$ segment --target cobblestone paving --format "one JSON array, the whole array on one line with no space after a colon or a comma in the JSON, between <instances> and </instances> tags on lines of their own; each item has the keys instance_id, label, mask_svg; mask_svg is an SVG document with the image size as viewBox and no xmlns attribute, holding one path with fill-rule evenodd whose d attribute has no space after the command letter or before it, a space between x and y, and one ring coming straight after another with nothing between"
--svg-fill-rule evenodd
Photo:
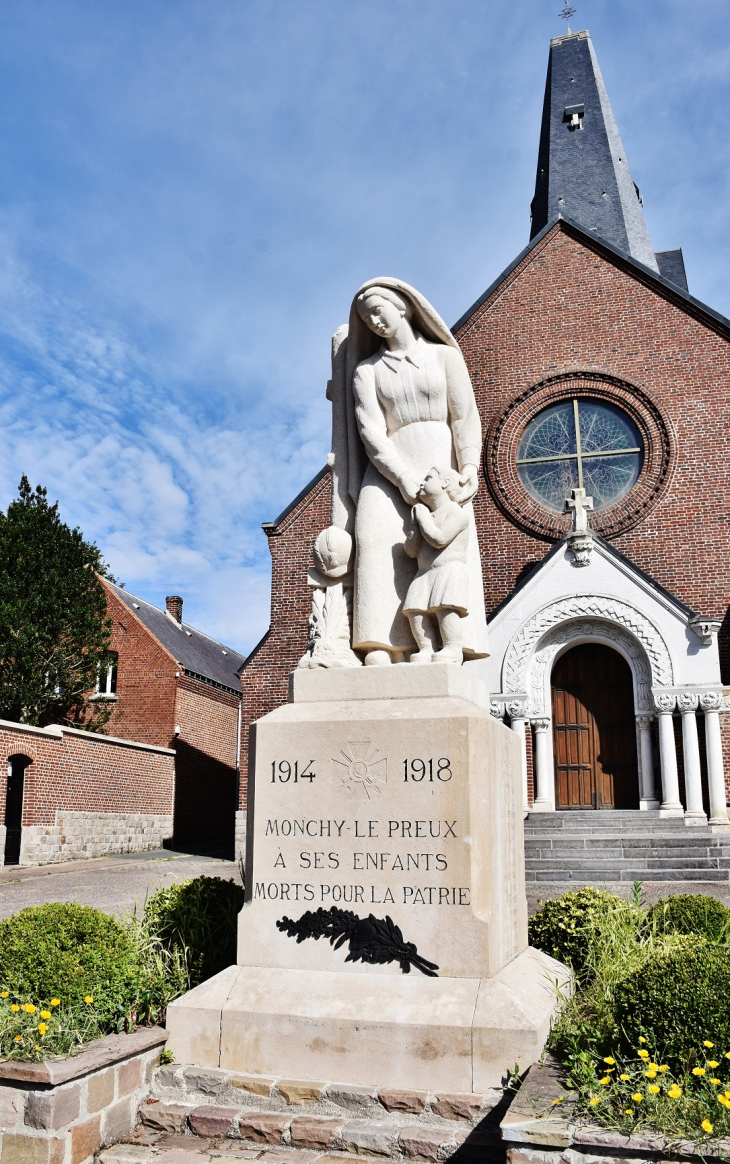
<instances>
[{"instance_id":1,"label":"cobblestone paving","mask_svg":"<svg viewBox=\"0 0 730 1164\"><path fill-rule=\"evenodd\" d=\"M313 1164L316 1159L321 1164L352 1161L353 1155L282 1147L238 1147L229 1140L220 1140L181 1135L138 1135L129 1137L129 1142L120 1143L100 1154L100 1164L152 1164L153 1160L161 1164L235 1164L236 1160L260 1160L266 1164Z\"/></svg>"},{"instance_id":2,"label":"cobblestone paving","mask_svg":"<svg viewBox=\"0 0 730 1164\"><path fill-rule=\"evenodd\" d=\"M163 850L30 868L17 866L0 869L0 920L27 906L58 901L90 905L116 916L132 913L136 903L141 906L146 896L158 889L199 875L218 876L240 881L238 865L232 861Z\"/></svg>"}]
</instances>

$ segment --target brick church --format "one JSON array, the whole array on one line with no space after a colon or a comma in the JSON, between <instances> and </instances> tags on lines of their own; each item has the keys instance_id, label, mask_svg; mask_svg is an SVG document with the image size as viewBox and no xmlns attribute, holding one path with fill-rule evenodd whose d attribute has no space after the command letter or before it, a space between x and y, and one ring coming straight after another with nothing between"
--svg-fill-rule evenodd
<instances>
[{"instance_id":1,"label":"brick church","mask_svg":"<svg viewBox=\"0 0 730 1164\"><path fill-rule=\"evenodd\" d=\"M728 824L725 772L730 774L730 569L729 482L722 449L728 442L726 408L730 378L730 321L690 295L681 249L655 253L589 34L586 30L551 40L529 244L452 327L471 375L483 429L482 478L474 501L490 637L489 658L467 663L489 686L493 714L510 725L522 740L526 831L543 840L528 848L528 879L590 879L577 861L544 863L552 833L567 829L588 848L597 822L632 835L655 832L657 847L694 843L674 869L645 856L632 866L620 841L606 849L602 878L666 878L725 879L722 832ZM243 745L240 820L246 809L246 725L287 700L287 679L306 649L311 596L307 581L313 539L330 521L332 477L326 466L277 519L263 525L273 559L271 627L243 666ZM702 503L712 478L712 506Z\"/></svg>"}]
</instances>

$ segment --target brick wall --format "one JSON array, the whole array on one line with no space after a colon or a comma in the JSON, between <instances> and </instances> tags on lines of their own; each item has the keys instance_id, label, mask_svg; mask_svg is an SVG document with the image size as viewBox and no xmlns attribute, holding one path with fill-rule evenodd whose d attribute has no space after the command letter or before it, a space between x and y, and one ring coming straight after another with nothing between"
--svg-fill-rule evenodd
<instances>
[{"instance_id":1,"label":"brick wall","mask_svg":"<svg viewBox=\"0 0 730 1164\"><path fill-rule=\"evenodd\" d=\"M22 863L159 847L163 838L171 833L174 790L174 754L168 751L67 728L34 729L0 720L0 763L17 754L32 760L25 770L23 805L23 842ZM4 820L7 782L4 771L0 770L0 819Z\"/></svg>"},{"instance_id":2,"label":"brick wall","mask_svg":"<svg viewBox=\"0 0 730 1164\"><path fill-rule=\"evenodd\" d=\"M108 612L113 621L111 649L118 653L117 698L113 714L105 730L111 735L170 748L174 743L175 707L177 683L176 673L179 669L173 656L160 644L131 610L106 587Z\"/></svg>"},{"instance_id":3,"label":"brick wall","mask_svg":"<svg viewBox=\"0 0 730 1164\"><path fill-rule=\"evenodd\" d=\"M177 689L175 721L180 728L180 734L176 741L175 841L233 841L237 790L236 754L237 750L239 698L189 677L181 676Z\"/></svg>"}]
</instances>

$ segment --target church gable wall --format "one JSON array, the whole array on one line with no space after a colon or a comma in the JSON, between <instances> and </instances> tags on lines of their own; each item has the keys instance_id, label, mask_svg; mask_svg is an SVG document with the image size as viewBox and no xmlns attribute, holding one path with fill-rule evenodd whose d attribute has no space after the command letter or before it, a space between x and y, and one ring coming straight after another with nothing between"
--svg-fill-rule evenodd
<instances>
[{"instance_id":1,"label":"church gable wall","mask_svg":"<svg viewBox=\"0 0 730 1164\"><path fill-rule=\"evenodd\" d=\"M584 244L566 229L557 225L457 332L472 378L485 432L489 431L513 399L552 376L577 371L600 373L632 383L656 406L666 420L673 446L665 481L643 517L611 539L613 545L700 614L723 618L730 599L730 530L725 516L730 504L730 482L726 468L730 369L730 343L722 336ZM543 559L551 542L517 527L501 510L485 486L475 498L488 612L504 599L530 564Z\"/></svg>"}]
</instances>

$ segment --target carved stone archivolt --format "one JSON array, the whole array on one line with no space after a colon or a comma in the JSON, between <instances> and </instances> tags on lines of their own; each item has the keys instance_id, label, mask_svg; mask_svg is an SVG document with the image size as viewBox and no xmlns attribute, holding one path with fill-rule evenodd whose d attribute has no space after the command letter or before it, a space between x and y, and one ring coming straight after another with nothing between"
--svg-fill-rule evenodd
<instances>
[{"instance_id":1,"label":"carved stone archivolt","mask_svg":"<svg viewBox=\"0 0 730 1164\"><path fill-rule=\"evenodd\" d=\"M560 649L572 640L592 638L612 644L626 657L634 675L637 711L652 711L654 707L651 690L653 686L671 686L673 681L673 667L667 646L658 630L643 614L628 604L615 599L592 595L561 599L550 604L534 615L519 630L506 653L503 670L503 688L505 692L529 690L533 715L546 715L547 676Z\"/></svg>"}]
</instances>

